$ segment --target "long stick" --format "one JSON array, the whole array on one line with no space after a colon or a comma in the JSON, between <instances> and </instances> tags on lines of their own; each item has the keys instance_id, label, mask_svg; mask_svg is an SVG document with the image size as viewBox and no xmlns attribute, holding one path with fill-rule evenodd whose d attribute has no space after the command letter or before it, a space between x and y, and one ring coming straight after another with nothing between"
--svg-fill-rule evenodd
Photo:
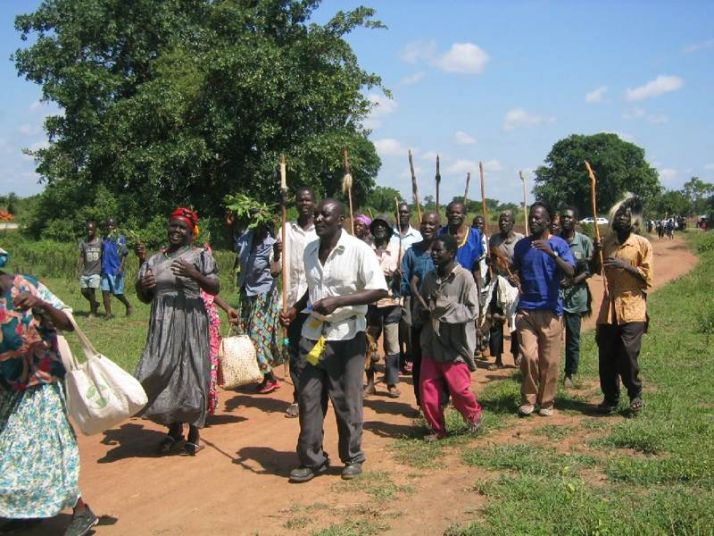
<instances>
[{"instance_id":1,"label":"long stick","mask_svg":"<svg viewBox=\"0 0 714 536\"><path fill-rule=\"evenodd\" d=\"M593 214L593 219L596 241L602 245L600 232L597 220L597 203L596 199L597 193L597 178L589 162L585 159L584 163L590 179L591 193L591 202ZM606 297L608 293L608 287L605 273L603 253L602 246L598 249L601 272L603 279L604 293Z\"/></svg>"},{"instance_id":2,"label":"long stick","mask_svg":"<svg viewBox=\"0 0 714 536\"><path fill-rule=\"evenodd\" d=\"M282 308L284 313L287 313L289 306L287 302L288 282L287 252L288 248L287 229L287 200L288 194L286 165L286 159L283 153L280 162L280 178L281 182L280 186L281 194L282 246L281 269L282 295ZM287 328L283 327L283 343L285 347L288 343ZM288 366L286 360L283 366L284 375L287 377L288 373Z\"/></svg>"},{"instance_id":3,"label":"long stick","mask_svg":"<svg viewBox=\"0 0 714 536\"><path fill-rule=\"evenodd\" d=\"M436 172L435 176L436 198L436 211L439 215L440 207L440 181L441 183L440 166L439 156L437 153L436 160Z\"/></svg>"},{"instance_id":4,"label":"long stick","mask_svg":"<svg viewBox=\"0 0 714 536\"><path fill-rule=\"evenodd\" d=\"M466 182L464 196L463 198L464 210L466 213L466 207L468 195L471 176L470 172L467 172Z\"/></svg>"},{"instance_id":5,"label":"long stick","mask_svg":"<svg viewBox=\"0 0 714 536\"><path fill-rule=\"evenodd\" d=\"M480 182L482 202L482 209L484 221L484 227L483 234L487 236L488 222L488 214L486 201L485 188L485 181L483 164L480 160L479 162Z\"/></svg>"},{"instance_id":6,"label":"long stick","mask_svg":"<svg viewBox=\"0 0 714 536\"><path fill-rule=\"evenodd\" d=\"M342 186L344 194L346 192L348 196L350 216L351 233L354 235L354 216L353 212L352 189L353 178L351 174L348 150L345 146L343 149L343 156L345 173Z\"/></svg>"},{"instance_id":7,"label":"long stick","mask_svg":"<svg viewBox=\"0 0 714 536\"><path fill-rule=\"evenodd\" d=\"M523 197L524 223L525 235L527 236L529 235L528 214L527 192L526 179L522 171L519 170L519 176L523 184Z\"/></svg>"},{"instance_id":8,"label":"long stick","mask_svg":"<svg viewBox=\"0 0 714 536\"><path fill-rule=\"evenodd\" d=\"M411 176L412 188L414 203L416 207L418 221L421 222L421 210L419 202L419 198L417 180L414 169L412 153L409 148L408 154Z\"/></svg>"},{"instance_id":9,"label":"long stick","mask_svg":"<svg viewBox=\"0 0 714 536\"><path fill-rule=\"evenodd\" d=\"M399 248L397 260L399 268L401 266L402 248L402 238L400 222L399 215L399 200L396 196L394 199L395 205L396 226L399 237Z\"/></svg>"}]
</instances>

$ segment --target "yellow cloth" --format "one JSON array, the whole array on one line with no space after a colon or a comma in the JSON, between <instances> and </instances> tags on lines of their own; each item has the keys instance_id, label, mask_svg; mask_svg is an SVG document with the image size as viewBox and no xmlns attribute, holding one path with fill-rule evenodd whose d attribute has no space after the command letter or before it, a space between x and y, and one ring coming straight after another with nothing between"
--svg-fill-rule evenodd
<instances>
[{"instance_id":1,"label":"yellow cloth","mask_svg":"<svg viewBox=\"0 0 714 536\"><path fill-rule=\"evenodd\" d=\"M316 367L322 356L326 341L325 337L321 335L306 357L306 361ZM316 330L321 329L323 322L318 319L311 317L308 321L309 329Z\"/></svg>"}]
</instances>

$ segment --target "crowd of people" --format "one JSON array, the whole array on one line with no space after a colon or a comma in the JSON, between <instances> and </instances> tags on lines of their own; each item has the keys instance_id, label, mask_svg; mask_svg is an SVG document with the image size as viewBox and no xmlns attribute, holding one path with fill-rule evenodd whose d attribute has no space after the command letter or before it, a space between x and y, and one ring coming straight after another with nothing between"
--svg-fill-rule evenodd
<instances>
[{"instance_id":1,"label":"crowd of people","mask_svg":"<svg viewBox=\"0 0 714 536\"><path fill-rule=\"evenodd\" d=\"M387 397L400 398L400 376L411 375L417 407L429 427L424 440L437 441L449 434L443 412L449 400L466 421L469 434L480 430L482 411L470 383L479 362L502 369L505 337L510 337L510 357L522 373L519 415L553 415L564 338L566 363L561 379L567 388L574 385L580 359L581 318L591 313L592 298L587 281L592 274L603 273L605 290L597 321L600 383L604 398L597 409L605 415L619 408L621 382L625 385L633 414L643 407L638 361L642 335L647 331L646 296L652 281L652 247L639 233L642 207L637 197L630 195L611 209L611 230L601 243L576 231L577 211L569 206L556 213L543 201L530 206L528 237L514 231L514 216L507 210L498 215L498 231L487 237L483 217L467 223L464 204L456 200L447 205L443 226L439 212L425 211L416 230L410 223L410 206L400 202L394 215L356 216L352 235L343 203L329 198L318 202L310 188L299 188L295 198L298 217L275 234L269 221L259 221L238 233L234 216L226 217L237 255L239 308L234 310L220 295L218 268L209 244L197 245L198 214L189 208L177 208L168 218L166 248L148 257L143 247L136 248L140 266L135 286L138 300L151 305L146 345L135 371L149 399L140 415L166 427L167 432L156 447L158 454L196 455L203 447L199 432L218 403L220 329L216 306L226 311L229 322L252 340L263 377L255 393L266 395L281 387L273 367L287 358L294 392L285 416L299 419L298 466L289 473L291 482L303 483L326 471L331 463L323 447L325 415L330 401L337 419L338 451L344 480L360 475L366 458L362 446L363 398L377 393L377 341L382 338ZM86 534L98 520L80 497L77 480L79 461L76 441L67 420L61 383L64 373L56 338L57 330L72 330L66 306L34 277L0 273L2 339L0 352L0 516L26 524L28 520L53 516L67 506L75 508L69 535ZM80 246L83 273L79 284L93 314L98 314L94 290L102 287L106 316L111 317L112 294L132 310L122 291L127 245L110 219L106 238L99 240L95 221L87 223L87 236ZM50 467L40 490L29 474ZM278 287L284 265L287 303L282 304ZM0 250L0 266L4 266L8 255ZM486 348L495 361L485 363Z\"/></svg>"}]
</instances>

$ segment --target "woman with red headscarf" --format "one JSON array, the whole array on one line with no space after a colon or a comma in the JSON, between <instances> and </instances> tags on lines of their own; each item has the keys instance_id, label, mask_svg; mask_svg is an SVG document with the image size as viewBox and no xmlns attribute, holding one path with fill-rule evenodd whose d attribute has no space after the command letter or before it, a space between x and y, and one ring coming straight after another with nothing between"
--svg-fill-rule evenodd
<instances>
[{"instance_id":1,"label":"woman with red headscarf","mask_svg":"<svg viewBox=\"0 0 714 536\"><path fill-rule=\"evenodd\" d=\"M137 367L135 376L141 381L149 400L141 416L169 427L168 434L159 444L159 454L169 454L183 442L183 425L189 424L188 440L182 445L186 454L195 455L202 447L199 443L199 430L205 425L208 403L208 390L210 375L209 324L205 306L200 294L201 290L213 295L219 292L218 268L209 250L192 246L193 234L198 222L198 215L190 209L178 208L171 214L168 225L168 247L153 256L141 266L136 287L139 300L152 304L146 346Z\"/></svg>"}]
</instances>

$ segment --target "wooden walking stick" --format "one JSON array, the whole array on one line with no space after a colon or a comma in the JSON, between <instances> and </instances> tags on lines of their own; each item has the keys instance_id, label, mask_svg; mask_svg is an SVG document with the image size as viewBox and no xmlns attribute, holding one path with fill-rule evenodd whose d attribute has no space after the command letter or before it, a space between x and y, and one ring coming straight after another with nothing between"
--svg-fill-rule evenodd
<instances>
[{"instance_id":1,"label":"wooden walking stick","mask_svg":"<svg viewBox=\"0 0 714 536\"><path fill-rule=\"evenodd\" d=\"M289 306L287 302L288 282L287 249L288 240L287 239L287 200L288 196L287 177L286 169L287 167L285 156L281 154L280 167L281 213L282 233L282 246L281 267L282 299L282 307L283 313L287 313ZM289 344L286 326L283 329L283 345L287 348ZM288 374L288 366L287 361L284 361L283 371L286 378Z\"/></svg>"},{"instance_id":2,"label":"wooden walking stick","mask_svg":"<svg viewBox=\"0 0 714 536\"><path fill-rule=\"evenodd\" d=\"M436 172L435 176L436 198L436 211L439 215L440 207L440 181L441 183L440 166L439 156L437 153L436 160Z\"/></svg>"},{"instance_id":3,"label":"wooden walking stick","mask_svg":"<svg viewBox=\"0 0 714 536\"><path fill-rule=\"evenodd\" d=\"M488 216L486 200L485 191L485 181L483 164L479 160L480 183L482 202L482 209L484 221L484 227L483 234L487 236L488 222Z\"/></svg>"},{"instance_id":4,"label":"wooden walking stick","mask_svg":"<svg viewBox=\"0 0 714 536\"><path fill-rule=\"evenodd\" d=\"M419 202L418 188L416 175L414 170L412 153L409 148L408 154L411 176L412 188L414 203L416 208L418 221L421 222L421 210Z\"/></svg>"},{"instance_id":5,"label":"wooden walking stick","mask_svg":"<svg viewBox=\"0 0 714 536\"><path fill-rule=\"evenodd\" d=\"M471 176L470 172L467 172L467 175L465 189L463 200L464 207L465 213L466 211L466 207L468 195Z\"/></svg>"},{"instance_id":6,"label":"wooden walking stick","mask_svg":"<svg viewBox=\"0 0 714 536\"><path fill-rule=\"evenodd\" d=\"M529 234L528 215L527 192L526 179L522 171L519 170L519 176L523 184L523 196L524 218L524 225L525 235L528 236Z\"/></svg>"},{"instance_id":7,"label":"wooden walking stick","mask_svg":"<svg viewBox=\"0 0 714 536\"><path fill-rule=\"evenodd\" d=\"M608 296L608 287L605 272L601 237L597 220L597 203L596 199L597 191L597 179L589 161L585 160L584 163L590 179L591 195L591 201L593 216L593 221L596 241L602 246L598 250L601 272L603 279L604 295Z\"/></svg>"},{"instance_id":8,"label":"wooden walking stick","mask_svg":"<svg viewBox=\"0 0 714 536\"><path fill-rule=\"evenodd\" d=\"M353 179L350 170L350 166L348 150L345 146L343 149L343 156L345 173L343 178L342 187L343 194L348 194L350 218L351 234L354 235L354 217L353 210L352 191Z\"/></svg>"},{"instance_id":9,"label":"wooden walking stick","mask_svg":"<svg viewBox=\"0 0 714 536\"><path fill-rule=\"evenodd\" d=\"M394 199L395 203L395 211L397 232L399 236L399 250L397 259L398 261L398 266L401 266L402 246L402 239L400 222L399 215L399 200L396 196Z\"/></svg>"}]
</instances>

